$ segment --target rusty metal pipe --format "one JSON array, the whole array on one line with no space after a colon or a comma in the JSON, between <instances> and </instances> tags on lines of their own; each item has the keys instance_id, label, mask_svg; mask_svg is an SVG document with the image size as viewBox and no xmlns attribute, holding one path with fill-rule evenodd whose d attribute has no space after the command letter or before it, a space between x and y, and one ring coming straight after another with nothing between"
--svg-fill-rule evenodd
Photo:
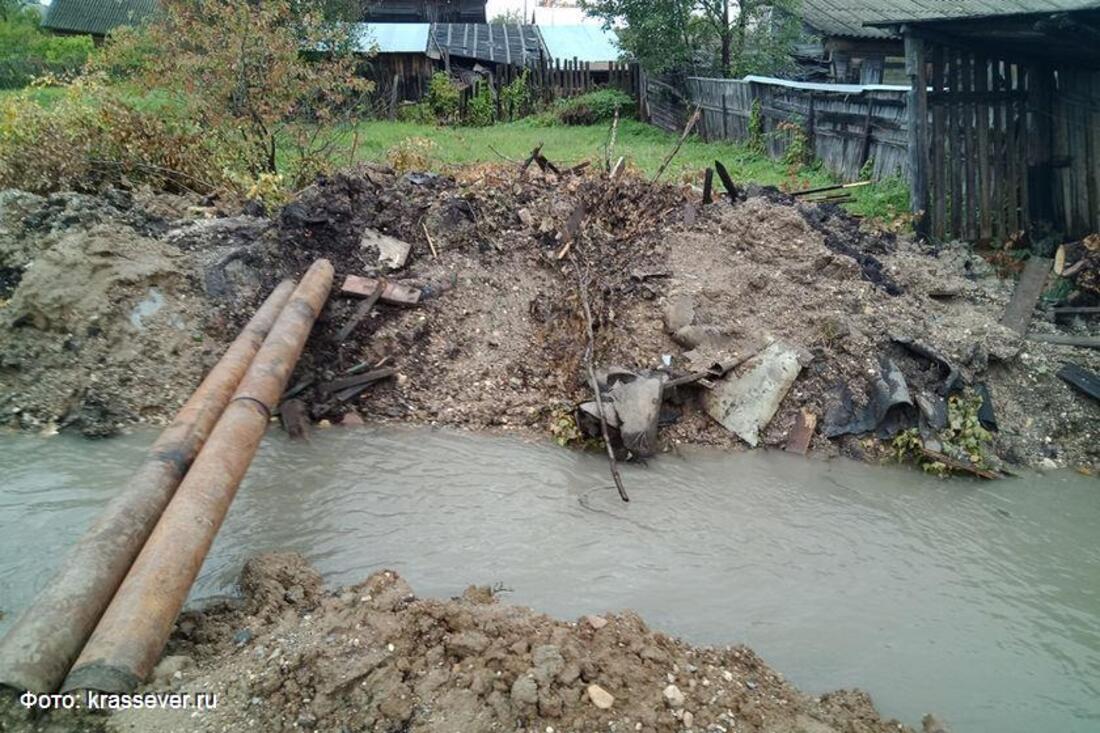
<instances>
[{"instance_id":1,"label":"rusty metal pipe","mask_svg":"<svg viewBox=\"0 0 1100 733\"><path fill-rule=\"evenodd\" d=\"M308 271L268 335L231 400L114 597L64 683L63 690L89 689L110 692L128 692L147 679L159 658L217 532L258 447L270 419L331 288L333 269L328 260L318 260Z\"/></svg>"},{"instance_id":2,"label":"rusty metal pipe","mask_svg":"<svg viewBox=\"0 0 1100 733\"><path fill-rule=\"evenodd\" d=\"M158 519L231 398L251 362L293 292L294 282L287 280L276 287L172 421L153 444L141 466L70 552L56 575L39 594L0 641L0 685L49 694L58 688L154 527Z\"/></svg>"}]
</instances>

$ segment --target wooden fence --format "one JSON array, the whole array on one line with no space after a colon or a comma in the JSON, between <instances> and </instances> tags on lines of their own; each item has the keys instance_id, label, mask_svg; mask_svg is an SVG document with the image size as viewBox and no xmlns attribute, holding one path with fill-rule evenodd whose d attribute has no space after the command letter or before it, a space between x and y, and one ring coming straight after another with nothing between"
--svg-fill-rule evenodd
<instances>
[{"instance_id":1,"label":"wooden fence","mask_svg":"<svg viewBox=\"0 0 1100 733\"><path fill-rule=\"evenodd\" d=\"M704 110L698 132L706 141L727 140L743 142L758 134L770 156L777 159L784 157L796 134L801 135L827 169L846 180L856 180L870 160L874 179L905 174L907 161L906 88L877 85L838 85L803 83L760 77L748 77L742 80L689 77L679 85L669 80L647 80L644 91L651 122L667 130L679 131L696 105ZM758 129L753 131L754 108Z\"/></svg>"},{"instance_id":2,"label":"wooden fence","mask_svg":"<svg viewBox=\"0 0 1100 733\"><path fill-rule=\"evenodd\" d=\"M600 88L615 88L637 99L643 75L638 63L616 62L598 65L594 69L592 63L574 60L537 61L522 65L498 64L491 76L476 81L464 89L460 101L461 110L465 110L472 99L487 86L491 91L496 109L496 119L501 120L517 118L528 113L538 104L546 105L560 99L564 99L587 93ZM517 110L509 109L499 91L524 73L527 73L528 86L532 93L529 108Z\"/></svg>"},{"instance_id":3,"label":"wooden fence","mask_svg":"<svg viewBox=\"0 0 1100 733\"><path fill-rule=\"evenodd\" d=\"M909 125L913 127L912 190L915 208L926 213L923 229L937 239L1004 241L1042 221L1070 238L1100 230L1100 73L1041 65L977 53L965 48L907 38L907 53L914 90Z\"/></svg>"}]
</instances>

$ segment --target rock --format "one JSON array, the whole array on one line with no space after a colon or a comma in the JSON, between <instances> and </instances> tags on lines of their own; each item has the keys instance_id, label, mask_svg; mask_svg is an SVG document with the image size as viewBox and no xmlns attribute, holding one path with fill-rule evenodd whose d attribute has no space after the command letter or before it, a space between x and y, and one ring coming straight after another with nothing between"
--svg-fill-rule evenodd
<instances>
[{"instance_id":1,"label":"rock","mask_svg":"<svg viewBox=\"0 0 1100 733\"><path fill-rule=\"evenodd\" d=\"M167 682L178 675L182 675L183 671L194 666L194 662L190 657L182 655L171 655L165 657L156 665L152 676L155 683L163 684Z\"/></svg>"},{"instance_id":2,"label":"rock","mask_svg":"<svg viewBox=\"0 0 1100 733\"><path fill-rule=\"evenodd\" d=\"M612 695L597 684L592 684L587 687L587 693L590 700L597 708L606 710L611 708L615 699Z\"/></svg>"},{"instance_id":3,"label":"rock","mask_svg":"<svg viewBox=\"0 0 1100 733\"><path fill-rule=\"evenodd\" d=\"M345 414L342 418L340 424L343 426L361 426L365 425L365 421L363 419L357 412L352 411Z\"/></svg>"},{"instance_id":4,"label":"rock","mask_svg":"<svg viewBox=\"0 0 1100 733\"><path fill-rule=\"evenodd\" d=\"M586 622L595 630L599 630L605 627L608 623L607 619L597 615L589 615L585 617Z\"/></svg>"},{"instance_id":5,"label":"rock","mask_svg":"<svg viewBox=\"0 0 1100 733\"><path fill-rule=\"evenodd\" d=\"M694 718L693 714L689 711L684 711L682 718L682 723L686 729L692 729L694 722Z\"/></svg>"},{"instance_id":6,"label":"rock","mask_svg":"<svg viewBox=\"0 0 1100 733\"><path fill-rule=\"evenodd\" d=\"M564 668L565 662L558 647L554 645L542 645L534 649L533 658L534 664L539 676L544 677L549 680L557 676Z\"/></svg>"},{"instance_id":7,"label":"rock","mask_svg":"<svg viewBox=\"0 0 1100 733\"><path fill-rule=\"evenodd\" d=\"M927 713L922 719L922 729L923 733L949 733L949 731L945 724L933 715Z\"/></svg>"},{"instance_id":8,"label":"rock","mask_svg":"<svg viewBox=\"0 0 1100 733\"><path fill-rule=\"evenodd\" d=\"M517 211L517 216L523 225L529 228L534 226L534 217L527 208L522 208Z\"/></svg>"},{"instance_id":9,"label":"rock","mask_svg":"<svg viewBox=\"0 0 1100 733\"><path fill-rule=\"evenodd\" d=\"M242 646L246 644L254 638L254 634L251 629L242 629L236 632L233 637L233 641L236 646Z\"/></svg>"},{"instance_id":10,"label":"rock","mask_svg":"<svg viewBox=\"0 0 1100 733\"><path fill-rule=\"evenodd\" d=\"M526 676L520 676L513 684L511 688L511 699L514 705L521 707L535 705L538 701L538 687L536 682L533 678Z\"/></svg>"},{"instance_id":11,"label":"rock","mask_svg":"<svg viewBox=\"0 0 1100 733\"><path fill-rule=\"evenodd\" d=\"M664 317L666 328L671 335L693 324L695 317L695 307L693 299L689 295L678 294L669 298L664 308Z\"/></svg>"},{"instance_id":12,"label":"rock","mask_svg":"<svg viewBox=\"0 0 1100 733\"><path fill-rule=\"evenodd\" d=\"M362 234L360 244L361 249L374 249L378 251L378 261L379 265L393 269L399 269L404 266L411 250L411 245L407 242L389 236L368 228Z\"/></svg>"},{"instance_id":13,"label":"rock","mask_svg":"<svg viewBox=\"0 0 1100 733\"><path fill-rule=\"evenodd\" d=\"M683 706L686 697L676 685L671 684L663 689L663 696L668 706L672 708L678 708Z\"/></svg>"}]
</instances>

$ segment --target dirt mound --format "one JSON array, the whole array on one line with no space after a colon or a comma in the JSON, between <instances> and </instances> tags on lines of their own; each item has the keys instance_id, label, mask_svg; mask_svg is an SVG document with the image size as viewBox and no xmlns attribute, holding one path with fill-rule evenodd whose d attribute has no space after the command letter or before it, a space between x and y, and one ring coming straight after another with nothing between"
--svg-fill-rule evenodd
<instances>
[{"instance_id":1,"label":"dirt mound","mask_svg":"<svg viewBox=\"0 0 1100 733\"><path fill-rule=\"evenodd\" d=\"M111 729L148 731L341 730L404 731L562 730L806 732L855 731L866 733L909 730L895 721L881 720L865 693L842 692L814 698L801 694L746 647L699 648L651 630L633 613L585 617L568 624L522 608L498 603L489 588L470 588L462 598L446 601L418 599L404 580L392 571L378 572L359 585L329 593L298 595L316 576L301 560L286 555L254 561L245 573L243 610L226 607L185 615L168 650L172 668L181 671L155 683L189 691L218 692L218 709L191 718L176 711L132 711L109 718Z\"/></svg>"},{"instance_id":2,"label":"dirt mound","mask_svg":"<svg viewBox=\"0 0 1100 733\"><path fill-rule=\"evenodd\" d=\"M915 392L935 403L938 369L947 362L962 384L984 389L999 425L993 451L1011 464L1100 466L1097 404L1063 384L1055 374L1067 360L1100 371L1097 352L1026 342L997 324L1014 287L965 246L929 247L909 238L871 232L836 207L803 205L773 190L761 189L738 202L702 206L689 188L652 185L638 178L518 176L513 167L477 166L446 176L367 166L319 180L279 211L220 212L185 199L113 192L101 198L66 193L45 199L10 192L0 195L0 282L11 289L0 345L8 345L0 374L10 404L0 404L0 421L32 429L49 423L78 425L89 434L106 433L129 421L167 419L278 279L299 276L313 259L327 256L337 267L336 289L314 330L292 382L314 421L362 417L545 434L590 395L580 364L587 336L577 286L578 269L592 307L599 364L685 373L724 353L749 354L772 339L783 339L812 356L761 436L763 445L782 446L803 409L823 420L838 405L852 413L869 409L885 363L893 363ZM698 392L686 392L661 415L663 447L686 442L732 447L743 444L702 410ZM421 292L417 308L378 305L346 335L341 334L362 301L338 295L339 286L347 274L388 277ZM380 365L396 367L398 374L357 396L340 398L323 388L326 382ZM858 435L827 439L820 429L813 441L817 452L880 458L889 442ZM392 271L364 236L369 230L401 239L411 247L407 265ZM140 303L157 310L135 328L131 318ZM1055 330L1054 318L1040 311L1032 330ZM27 277L39 291L16 292Z\"/></svg>"},{"instance_id":3,"label":"dirt mound","mask_svg":"<svg viewBox=\"0 0 1100 733\"><path fill-rule=\"evenodd\" d=\"M0 409L19 418L24 428L74 425L88 435L111 434L124 424L162 413L165 406L176 406L206 370L201 346L202 305L186 273L186 265L177 251L128 227L95 222L89 228L73 227L42 242L42 248L25 269L2 312L0 386L9 398Z\"/></svg>"}]
</instances>

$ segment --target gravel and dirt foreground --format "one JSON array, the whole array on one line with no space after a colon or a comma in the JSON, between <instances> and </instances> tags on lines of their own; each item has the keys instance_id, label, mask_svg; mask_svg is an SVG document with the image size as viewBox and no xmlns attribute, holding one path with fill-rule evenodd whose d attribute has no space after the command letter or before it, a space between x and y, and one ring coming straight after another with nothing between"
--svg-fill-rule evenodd
<instances>
[{"instance_id":1,"label":"gravel and dirt foreground","mask_svg":"<svg viewBox=\"0 0 1100 733\"><path fill-rule=\"evenodd\" d=\"M195 731L449 732L516 731L579 733L603 731L773 733L905 733L909 727L880 718L866 693L844 690L814 698L798 691L746 647L695 647L654 631L633 613L584 616L574 622L558 621L524 608L501 603L489 587L469 587L462 597L447 601L419 599L398 573L382 570L356 586L328 592L317 572L296 554L273 554L248 561L241 575L241 600L183 614L148 691L217 694L217 708L199 713L176 710L126 710L109 716L65 713L39 719L39 730L161 733ZM13 715L7 719L12 730L34 730Z\"/></svg>"},{"instance_id":2,"label":"gravel and dirt foreground","mask_svg":"<svg viewBox=\"0 0 1100 733\"><path fill-rule=\"evenodd\" d=\"M573 409L592 396L582 363L587 337L577 276L584 280L596 327L595 362L670 379L720 363L739 365L728 376L753 378L771 367L748 358L777 341L797 357L794 381L759 429L759 445L783 447L802 413L818 418L811 450L876 461L893 454L893 438L902 429L916 430L938 451L948 394L981 394L983 425L995 430L980 459L985 467L1073 467L1094 471L1100 464L1100 406L1056 376L1066 363L1100 371L1100 352L1031 341L999 324L1015 285L966 245L926 245L909 238L871 232L836 207L801 204L776 190L750 188L732 205L726 198L704 207L690 187L651 184L634 176L520 174L511 165L464 168L453 177L365 167L319 181L282 207L227 210L196 197L111 190L102 195L0 192L0 424L50 433L63 428L103 437L138 422L161 423L172 415L273 285L282 277L299 276L315 257L329 257L337 267L337 284L291 383L315 424L389 420L552 435L562 442L584 442L573 423ZM693 386L671 390L660 413L659 450L691 442L733 448L746 444L704 410L706 390ZM384 276L419 293L415 308L379 303L346 335L341 334L363 301L338 292L346 275ZM1039 304L1031 332L1087 334L1086 320L1056 322L1049 305ZM383 264L379 233L412 245L404 266ZM370 372L387 378L349 393L333 381Z\"/></svg>"}]
</instances>

